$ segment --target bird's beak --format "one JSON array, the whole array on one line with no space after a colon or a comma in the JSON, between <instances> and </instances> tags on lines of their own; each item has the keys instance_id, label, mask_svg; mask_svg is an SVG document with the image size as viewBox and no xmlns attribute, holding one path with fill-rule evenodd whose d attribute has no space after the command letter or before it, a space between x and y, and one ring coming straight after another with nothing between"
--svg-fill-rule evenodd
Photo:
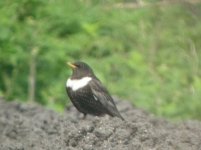
<instances>
[{"instance_id":1,"label":"bird's beak","mask_svg":"<svg viewBox=\"0 0 201 150\"><path fill-rule=\"evenodd\" d=\"M74 69L78 67L73 64L74 63L67 62L67 65L71 67L73 69Z\"/></svg>"}]
</instances>

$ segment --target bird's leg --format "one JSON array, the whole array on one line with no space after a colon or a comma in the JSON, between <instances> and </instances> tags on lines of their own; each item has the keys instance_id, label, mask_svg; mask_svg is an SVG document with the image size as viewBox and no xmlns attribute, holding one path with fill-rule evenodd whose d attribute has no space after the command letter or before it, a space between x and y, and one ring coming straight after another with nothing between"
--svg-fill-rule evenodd
<instances>
[{"instance_id":1,"label":"bird's leg","mask_svg":"<svg viewBox=\"0 0 201 150\"><path fill-rule=\"evenodd\" d=\"M83 118L81 119L85 120L87 115L88 114L83 113Z\"/></svg>"}]
</instances>

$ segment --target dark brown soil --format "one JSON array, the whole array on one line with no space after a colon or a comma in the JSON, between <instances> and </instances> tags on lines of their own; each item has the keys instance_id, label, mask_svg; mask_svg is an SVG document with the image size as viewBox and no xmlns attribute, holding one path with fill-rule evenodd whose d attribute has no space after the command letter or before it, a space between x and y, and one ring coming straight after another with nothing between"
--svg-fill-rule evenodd
<instances>
[{"instance_id":1,"label":"dark brown soil","mask_svg":"<svg viewBox=\"0 0 201 150\"><path fill-rule=\"evenodd\" d=\"M16 102L6 102L0 98L0 150L82 150L80 149L87 150L201 150L201 122L197 121L187 121L174 124L162 119L157 118L139 109L132 107L130 103L126 101L118 101L117 105L121 113L127 121L123 121L117 118L112 118L107 116L99 117L88 116L85 120L81 119L76 110L72 106L62 115L37 105L20 104Z\"/></svg>"}]
</instances>

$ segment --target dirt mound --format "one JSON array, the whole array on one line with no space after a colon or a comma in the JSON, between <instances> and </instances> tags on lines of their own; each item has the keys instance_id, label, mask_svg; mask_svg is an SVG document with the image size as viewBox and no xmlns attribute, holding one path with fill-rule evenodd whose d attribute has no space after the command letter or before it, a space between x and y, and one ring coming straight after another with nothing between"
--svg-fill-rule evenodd
<instances>
[{"instance_id":1,"label":"dirt mound","mask_svg":"<svg viewBox=\"0 0 201 150\"><path fill-rule=\"evenodd\" d=\"M129 102L119 100L117 105L121 113L127 121L123 121L117 118L111 118L107 116L99 117L88 116L85 120L82 120L75 109L71 107L62 115L46 109L37 105L27 105L14 102L10 103L0 100L0 150L75 150L79 149L88 150L134 150L201 150L201 122L195 121L188 121L178 124L174 124L162 119L158 119L151 115L139 109L133 108Z\"/></svg>"}]
</instances>

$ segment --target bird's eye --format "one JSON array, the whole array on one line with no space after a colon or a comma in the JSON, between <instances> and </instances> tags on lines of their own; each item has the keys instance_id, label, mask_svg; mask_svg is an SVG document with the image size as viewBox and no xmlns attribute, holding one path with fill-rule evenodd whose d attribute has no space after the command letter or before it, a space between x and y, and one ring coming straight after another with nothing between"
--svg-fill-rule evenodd
<instances>
[{"instance_id":1,"label":"bird's eye","mask_svg":"<svg viewBox=\"0 0 201 150\"><path fill-rule=\"evenodd\" d=\"M80 68L81 65L79 64L75 64L77 68Z\"/></svg>"}]
</instances>

